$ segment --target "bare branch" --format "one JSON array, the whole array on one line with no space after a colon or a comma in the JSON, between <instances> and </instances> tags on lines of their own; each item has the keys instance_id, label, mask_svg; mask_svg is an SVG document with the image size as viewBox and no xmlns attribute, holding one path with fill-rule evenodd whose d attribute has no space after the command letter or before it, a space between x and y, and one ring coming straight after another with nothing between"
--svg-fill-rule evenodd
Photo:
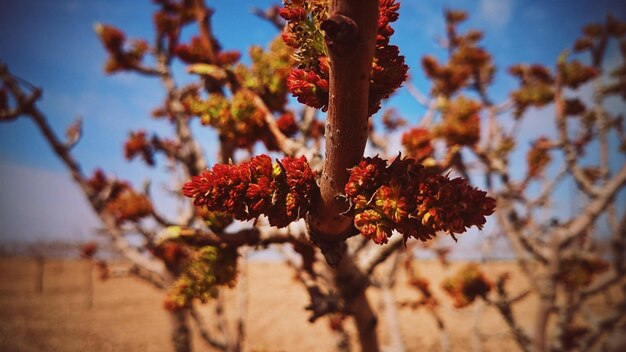
<instances>
[{"instance_id":1,"label":"bare branch","mask_svg":"<svg viewBox=\"0 0 626 352\"><path fill-rule=\"evenodd\" d=\"M206 324L200 315L200 312L192 305L189 310L191 316L199 333L203 340L210 346L221 351L226 351L226 346L223 342L219 341L212 337Z\"/></svg>"}]
</instances>

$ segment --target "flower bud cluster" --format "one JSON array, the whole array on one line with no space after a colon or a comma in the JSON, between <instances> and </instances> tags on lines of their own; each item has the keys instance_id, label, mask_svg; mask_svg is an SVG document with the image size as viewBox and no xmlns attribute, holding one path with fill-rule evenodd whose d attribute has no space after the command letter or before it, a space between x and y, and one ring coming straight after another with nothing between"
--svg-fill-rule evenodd
<instances>
[{"instance_id":1,"label":"flower bud cluster","mask_svg":"<svg viewBox=\"0 0 626 352\"><path fill-rule=\"evenodd\" d=\"M105 65L105 73L110 74L120 71L132 69L138 65L142 60L149 48L148 42L141 40L134 40L127 46L125 34L120 30L112 26L104 24L96 24L95 31L109 55Z\"/></svg>"},{"instance_id":2,"label":"flower bud cluster","mask_svg":"<svg viewBox=\"0 0 626 352\"><path fill-rule=\"evenodd\" d=\"M583 288L587 286L592 282L596 275L600 274L608 270L609 264L604 260L598 257L575 255L573 255L568 257L561 259L559 263L559 272L557 277L558 281L567 287L568 289L575 290Z\"/></svg>"},{"instance_id":3,"label":"flower bud cluster","mask_svg":"<svg viewBox=\"0 0 626 352\"><path fill-rule=\"evenodd\" d=\"M422 60L422 65L427 77L434 81L431 89L432 95L441 95L445 97L450 97L461 89L469 85L482 89L492 81L495 70L490 54L477 44L482 38L482 32L471 30L463 34L457 33L457 25L467 19L467 13L462 11L449 10L445 13L447 32L447 42L450 52L450 57L447 63L441 65L433 56L425 56Z\"/></svg>"},{"instance_id":4,"label":"flower bud cluster","mask_svg":"<svg viewBox=\"0 0 626 352\"><path fill-rule=\"evenodd\" d=\"M582 64L579 60L573 60L568 62L560 62L558 66L558 70L561 82L562 85L569 88L576 89L590 80L596 77L599 73L597 69L593 67Z\"/></svg>"},{"instance_id":5,"label":"flower bud cluster","mask_svg":"<svg viewBox=\"0 0 626 352\"><path fill-rule=\"evenodd\" d=\"M288 22L282 37L287 45L296 49L295 56L298 67L291 72L288 81L289 90L301 103L326 111L328 107L328 87L330 67L321 24L328 16L328 0L306 1L286 0L283 7L279 12L280 16ZM398 47L389 43L390 38L394 31L389 24L398 20L399 4L392 0L381 0L379 4L379 14L375 53L372 64L370 89L369 116L380 110L380 101L386 98L398 88L406 78L408 67L404 62L404 56L400 55Z\"/></svg>"},{"instance_id":6,"label":"flower bud cluster","mask_svg":"<svg viewBox=\"0 0 626 352\"><path fill-rule=\"evenodd\" d=\"M517 118L521 117L528 107L542 107L551 102L554 96L553 84L555 80L549 70L543 66L539 65L532 65L530 66L521 64L509 67L509 73L520 80L520 88L511 92L510 95L515 107L514 113Z\"/></svg>"},{"instance_id":7,"label":"flower bud cluster","mask_svg":"<svg viewBox=\"0 0 626 352\"><path fill-rule=\"evenodd\" d=\"M458 145L460 146L464 145L469 146L475 145L480 140L480 117L479 113L482 107L482 104L474 100L466 98L462 95L447 103L442 109L443 122L436 128L436 134L446 140L448 146Z\"/></svg>"},{"instance_id":8,"label":"flower bud cluster","mask_svg":"<svg viewBox=\"0 0 626 352\"><path fill-rule=\"evenodd\" d=\"M395 33L390 24L399 18L398 12L400 5L396 0L379 0L379 17L377 26L378 30L376 41L375 53L372 65L370 89L369 90L369 115L372 115L380 109L380 104L382 100L387 98L407 79L408 66L406 65L404 56L400 54L398 46L394 45L390 45L390 38Z\"/></svg>"},{"instance_id":9,"label":"flower bud cluster","mask_svg":"<svg viewBox=\"0 0 626 352\"><path fill-rule=\"evenodd\" d=\"M422 162L426 159L433 156L434 150L432 143L433 136L427 128L415 127L405 132L402 136L401 142L405 151L409 157L414 159L418 162Z\"/></svg>"},{"instance_id":10,"label":"flower bud cluster","mask_svg":"<svg viewBox=\"0 0 626 352\"><path fill-rule=\"evenodd\" d=\"M552 160L549 151L551 144L550 140L546 137L541 137L534 141L531 148L528 152L526 157L527 161L527 171L528 177L536 177L540 175L546 167Z\"/></svg>"},{"instance_id":11,"label":"flower bud cluster","mask_svg":"<svg viewBox=\"0 0 626 352\"><path fill-rule=\"evenodd\" d=\"M473 302L477 297L486 297L493 285L493 284L484 274L476 263L472 263L466 265L459 270L455 275L444 280L441 287L453 298L455 308L462 308L467 306Z\"/></svg>"},{"instance_id":12,"label":"flower bud cluster","mask_svg":"<svg viewBox=\"0 0 626 352\"><path fill-rule=\"evenodd\" d=\"M153 210L151 202L144 194L138 193L126 182L107 179L102 170L98 169L87 182L92 191L101 196L105 201L105 211L113 215L118 223L126 221L137 221L151 214Z\"/></svg>"},{"instance_id":13,"label":"flower bud cluster","mask_svg":"<svg viewBox=\"0 0 626 352\"><path fill-rule=\"evenodd\" d=\"M395 109L391 108L385 110L382 115L381 120L384 127L387 132L391 132L395 131L399 128L407 124L406 120L399 116L398 112Z\"/></svg>"},{"instance_id":14,"label":"flower bud cluster","mask_svg":"<svg viewBox=\"0 0 626 352\"><path fill-rule=\"evenodd\" d=\"M194 204L198 206L206 206L207 210L232 214L237 220L249 220L263 215L267 216L271 225L279 227L285 227L290 223L304 216L310 208L312 196L316 187L315 174L310 168L304 156L298 158L286 157L274 165L268 155L261 155L239 165L223 164L217 164L210 170L206 170L197 176L193 176L183 187L183 192L185 196L195 199Z\"/></svg>"},{"instance_id":15,"label":"flower bud cluster","mask_svg":"<svg viewBox=\"0 0 626 352\"><path fill-rule=\"evenodd\" d=\"M237 252L235 248L220 248L205 246L189 254L188 263L183 273L170 288L164 303L165 308L173 311L189 307L194 299L198 299L204 303L217 294L217 286L224 286L232 287L236 284L237 272Z\"/></svg>"},{"instance_id":16,"label":"flower bud cluster","mask_svg":"<svg viewBox=\"0 0 626 352\"><path fill-rule=\"evenodd\" d=\"M287 80L290 74L293 61L292 55L294 51L284 43L280 38L276 38L270 45L269 50L264 50L259 46L253 46L250 50L251 66L247 67L241 64L235 68L235 72L239 78L239 80L244 87L253 91L259 96L271 111L282 111L287 102L287 92L288 94Z\"/></svg>"},{"instance_id":17,"label":"flower bud cluster","mask_svg":"<svg viewBox=\"0 0 626 352\"><path fill-rule=\"evenodd\" d=\"M163 152L166 156L171 157L177 154L180 149L179 143L166 138L164 139L154 135L148 139L147 133L142 130L137 131L131 131L127 140L124 146L124 150L125 158L129 161L133 160L135 157L140 156L147 165L154 166L155 164L155 152Z\"/></svg>"},{"instance_id":18,"label":"flower bud cluster","mask_svg":"<svg viewBox=\"0 0 626 352\"><path fill-rule=\"evenodd\" d=\"M216 64L220 66L232 65L239 61L241 57L241 53L235 50L227 51L220 51L216 58L218 62L212 62L212 59L204 46L200 37L194 36L188 44L183 43L178 45L175 50L176 55L184 62L188 64L202 63L211 64ZM220 50L219 44L214 43L215 50Z\"/></svg>"},{"instance_id":19,"label":"flower bud cluster","mask_svg":"<svg viewBox=\"0 0 626 352\"><path fill-rule=\"evenodd\" d=\"M394 229L403 234L405 238L413 237L423 240L431 239L438 231L445 231L452 235L464 232L471 226L482 228L486 220L485 216L492 214L495 208L495 200L487 196L485 192L469 186L467 182L460 178L452 179L427 169L414 159L399 157L387 167L387 162L377 156L364 158L358 165L350 170L350 177L344 192L351 204L351 209L355 217L354 224L361 234L379 244L386 243Z\"/></svg>"},{"instance_id":20,"label":"flower bud cluster","mask_svg":"<svg viewBox=\"0 0 626 352\"><path fill-rule=\"evenodd\" d=\"M154 156L154 151L151 143L147 138L145 131L130 132L129 137L124 146L125 158L130 161L139 155L148 165L153 166L155 165Z\"/></svg>"},{"instance_id":21,"label":"flower bud cluster","mask_svg":"<svg viewBox=\"0 0 626 352\"><path fill-rule=\"evenodd\" d=\"M188 112L193 115L199 116L202 124L206 126L211 126L217 129L221 137L234 142L236 147L251 149L255 142L266 135L265 121L263 112L254 104L254 100L250 93L242 90L234 94L230 100L222 94L210 94L207 100L203 100L197 95L190 95L184 100L184 104Z\"/></svg>"}]
</instances>

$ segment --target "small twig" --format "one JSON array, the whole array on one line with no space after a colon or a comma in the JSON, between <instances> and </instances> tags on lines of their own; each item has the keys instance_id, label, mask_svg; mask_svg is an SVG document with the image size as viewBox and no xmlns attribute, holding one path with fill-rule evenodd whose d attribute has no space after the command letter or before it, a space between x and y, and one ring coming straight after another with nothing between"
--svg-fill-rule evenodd
<instances>
[{"instance_id":1,"label":"small twig","mask_svg":"<svg viewBox=\"0 0 626 352\"><path fill-rule=\"evenodd\" d=\"M189 312L202 339L210 346L221 351L226 351L226 346L223 342L219 341L212 337L209 331L208 327L202 318L195 306L191 306Z\"/></svg>"}]
</instances>

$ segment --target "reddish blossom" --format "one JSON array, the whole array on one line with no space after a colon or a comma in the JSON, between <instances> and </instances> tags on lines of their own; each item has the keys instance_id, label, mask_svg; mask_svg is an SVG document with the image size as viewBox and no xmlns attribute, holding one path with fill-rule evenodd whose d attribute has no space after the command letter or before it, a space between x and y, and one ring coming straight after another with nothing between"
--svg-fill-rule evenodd
<instances>
[{"instance_id":1,"label":"reddish blossom","mask_svg":"<svg viewBox=\"0 0 626 352\"><path fill-rule=\"evenodd\" d=\"M138 193L128 186L122 190L114 197L109 200L106 205L106 211L113 215L118 223L126 221L137 221L151 214L153 210L152 205L146 196Z\"/></svg>"},{"instance_id":2,"label":"reddish blossom","mask_svg":"<svg viewBox=\"0 0 626 352\"><path fill-rule=\"evenodd\" d=\"M96 24L95 29L96 33L99 37L105 49L111 53L117 53L121 51L123 47L124 43L126 39L125 35L122 31L115 27L110 25L102 24Z\"/></svg>"},{"instance_id":3,"label":"reddish blossom","mask_svg":"<svg viewBox=\"0 0 626 352\"><path fill-rule=\"evenodd\" d=\"M229 51L223 51L218 54L217 59L219 65L232 65L236 63L240 60L241 56L240 52L236 50L231 50Z\"/></svg>"},{"instance_id":4,"label":"reddish blossom","mask_svg":"<svg viewBox=\"0 0 626 352\"><path fill-rule=\"evenodd\" d=\"M569 289L574 290L580 289L589 285L597 275L608 270L609 264L603 259L596 257L589 257L577 255L573 255L560 260L559 267L559 271L557 279Z\"/></svg>"},{"instance_id":5,"label":"reddish blossom","mask_svg":"<svg viewBox=\"0 0 626 352\"><path fill-rule=\"evenodd\" d=\"M102 169L96 169L90 179L87 180L87 184L88 184L92 191L98 193L103 191L108 184L108 181L104 172Z\"/></svg>"},{"instance_id":6,"label":"reddish blossom","mask_svg":"<svg viewBox=\"0 0 626 352\"><path fill-rule=\"evenodd\" d=\"M384 126L387 131L394 131L400 127L406 125L406 120L399 116L395 109L388 109L384 111L381 119Z\"/></svg>"},{"instance_id":7,"label":"reddish blossom","mask_svg":"<svg viewBox=\"0 0 626 352\"><path fill-rule=\"evenodd\" d=\"M288 112L281 115L276 121L277 125L280 130L285 136L290 137L297 133L299 129L294 116L292 112Z\"/></svg>"},{"instance_id":8,"label":"reddish blossom","mask_svg":"<svg viewBox=\"0 0 626 352\"><path fill-rule=\"evenodd\" d=\"M466 145L470 146L476 144L480 138L480 118L479 113L482 106L479 102L461 96L449 102L443 109L443 122L437 129L437 133L443 137L449 146L456 145Z\"/></svg>"},{"instance_id":9,"label":"reddish blossom","mask_svg":"<svg viewBox=\"0 0 626 352\"><path fill-rule=\"evenodd\" d=\"M154 151L152 146L146 136L146 131L138 131L136 132L131 132L127 141L124 146L125 158L128 160L133 160L138 154L148 165L152 166L155 164L154 157Z\"/></svg>"},{"instance_id":10,"label":"reddish blossom","mask_svg":"<svg viewBox=\"0 0 626 352\"><path fill-rule=\"evenodd\" d=\"M544 169L551 161L551 157L549 153L550 141L547 137L539 137L533 144L531 148L528 152L526 157L527 161L527 172L529 177L535 177L539 176Z\"/></svg>"},{"instance_id":11,"label":"reddish blossom","mask_svg":"<svg viewBox=\"0 0 626 352\"><path fill-rule=\"evenodd\" d=\"M324 111L328 110L328 80L321 78L318 74L313 71L308 71L301 69L294 69L289 76L287 82L290 92L296 97L299 102L315 108L318 108Z\"/></svg>"},{"instance_id":12,"label":"reddish blossom","mask_svg":"<svg viewBox=\"0 0 626 352\"><path fill-rule=\"evenodd\" d=\"M424 56L422 60L422 65L427 77L434 81L431 90L433 95L437 95L440 94L449 97L460 89L467 85L471 76L471 68L466 65L451 65L441 66L433 56Z\"/></svg>"},{"instance_id":13,"label":"reddish blossom","mask_svg":"<svg viewBox=\"0 0 626 352\"><path fill-rule=\"evenodd\" d=\"M453 276L443 281L442 288L454 299L454 306L457 308L462 308L467 306L473 302L476 298L481 297L485 298L494 284L486 277L477 264L472 263L464 266Z\"/></svg>"},{"instance_id":14,"label":"reddish blossom","mask_svg":"<svg viewBox=\"0 0 626 352\"><path fill-rule=\"evenodd\" d=\"M420 162L432 156L434 151L432 144L432 135L428 129L417 127L418 128L413 128L405 132L402 137L402 144L408 156L415 159Z\"/></svg>"},{"instance_id":15,"label":"reddish blossom","mask_svg":"<svg viewBox=\"0 0 626 352\"><path fill-rule=\"evenodd\" d=\"M578 98L574 98L572 99L565 99L565 114L570 116L581 115L585 113L586 111L586 107Z\"/></svg>"},{"instance_id":16,"label":"reddish blossom","mask_svg":"<svg viewBox=\"0 0 626 352\"><path fill-rule=\"evenodd\" d=\"M581 85L596 77L598 75L598 71L596 68L582 64L579 60L573 60L569 62L559 64L559 72L562 84L570 88L577 89Z\"/></svg>"},{"instance_id":17,"label":"reddish blossom","mask_svg":"<svg viewBox=\"0 0 626 352\"><path fill-rule=\"evenodd\" d=\"M329 62L321 28L321 22L327 19L328 3L324 1L314 2L284 1L284 7L280 11L280 15L287 20L287 25L282 37L286 44L296 49L295 56L299 68L294 69L288 80L289 91L302 103L326 111L328 102L328 96ZM379 5L378 29L374 59L372 63L371 80L369 96L369 116L380 110L380 100L385 99L399 87L406 78L408 67L404 62L404 56L400 55L398 47L389 44L390 37L394 32L390 24L398 19L399 4L394 0L382 0Z\"/></svg>"},{"instance_id":18,"label":"reddish blossom","mask_svg":"<svg viewBox=\"0 0 626 352\"><path fill-rule=\"evenodd\" d=\"M175 52L178 57L183 61L188 64L197 63L211 63L211 59L203 44L199 36L194 36L191 40L189 44L179 44L176 48Z\"/></svg>"},{"instance_id":19,"label":"reddish blossom","mask_svg":"<svg viewBox=\"0 0 626 352\"><path fill-rule=\"evenodd\" d=\"M305 157L297 158L285 157L277 164L273 165L268 155L261 155L239 165L231 165L217 164L210 170L206 170L186 183L183 188L184 195L194 199L195 206L206 206L207 210L234 214L234 218L240 220L249 220L264 214L268 217L271 224L275 226L283 227L305 215L310 207L312 194L316 190L315 174L309 167Z\"/></svg>"},{"instance_id":20,"label":"reddish blossom","mask_svg":"<svg viewBox=\"0 0 626 352\"><path fill-rule=\"evenodd\" d=\"M464 232L471 226L482 228L488 215L492 214L495 208L495 200L487 196L485 192L472 187L462 178L451 179L427 170L414 159L397 159L388 167L385 161L377 157L373 158L365 158L355 167L350 170L350 178L345 187L345 194L352 204L352 210L355 214L355 225L365 237L374 239L377 244L387 242L381 236L391 236L391 230L395 229L406 237L413 237L423 240L433 237L437 231L446 231L452 235Z\"/></svg>"},{"instance_id":21,"label":"reddish blossom","mask_svg":"<svg viewBox=\"0 0 626 352\"><path fill-rule=\"evenodd\" d=\"M96 243L92 242L88 242L81 247L81 257L87 259L92 259L96 253L98 249L98 245Z\"/></svg>"}]
</instances>

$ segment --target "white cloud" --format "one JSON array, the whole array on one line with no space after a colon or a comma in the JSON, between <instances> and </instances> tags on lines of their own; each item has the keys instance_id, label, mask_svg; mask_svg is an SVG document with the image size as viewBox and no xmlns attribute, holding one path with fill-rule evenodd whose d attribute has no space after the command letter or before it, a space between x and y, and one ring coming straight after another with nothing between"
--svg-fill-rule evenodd
<instances>
[{"instance_id":1,"label":"white cloud","mask_svg":"<svg viewBox=\"0 0 626 352\"><path fill-rule=\"evenodd\" d=\"M493 26L499 28L503 28L508 24L511 17L513 6L513 0L480 0L480 13L482 18L488 22Z\"/></svg>"}]
</instances>

